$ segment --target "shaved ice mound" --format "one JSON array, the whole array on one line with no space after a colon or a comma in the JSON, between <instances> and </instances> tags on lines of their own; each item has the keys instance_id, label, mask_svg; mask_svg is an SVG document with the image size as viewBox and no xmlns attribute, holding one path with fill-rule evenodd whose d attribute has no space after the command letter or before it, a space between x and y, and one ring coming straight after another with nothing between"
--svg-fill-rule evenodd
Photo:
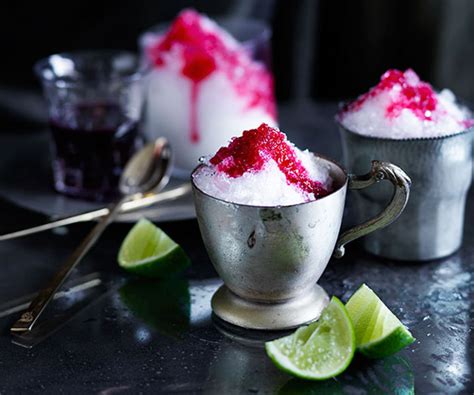
<instances>
[{"instance_id":1,"label":"shaved ice mound","mask_svg":"<svg viewBox=\"0 0 474 395\"><path fill-rule=\"evenodd\" d=\"M199 157L215 150L241 131L250 128L263 122L276 126L276 103L274 95L272 74L265 64L252 58L246 47L208 17L193 10L188 9L182 11L165 31L145 33L141 41L145 57L151 65L147 87L147 106L145 120L145 131L152 138L163 136L167 137L175 150L175 167L187 176Z\"/></svg>"},{"instance_id":2,"label":"shaved ice mound","mask_svg":"<svg viewBox=\"0 0 474 395\"><path fill-rule=\"evenodd\" d=\"M286 135L275 128L262 124L260 128L244 131L241 137L233 138L228 146L220 148L214 156L204 158L204 164L193 175L194 184L204 192L214 197L230 202L255 206L284 206L298 204L319 199L330 193L332 184L328 165L307 150L301 151L286 139Z\"/></svg>"},{"instance_id":3,"label":"shaved ice mound","mask_svg":"<svg viewBox=\"0 0 474 395\"><path fill-rule=\"evenodd\" d=\"M382 75L380 82L366 93L344 107L337 117L338 121L347 129L360 134L374 137L398 139L441 137L462 132L474 124L471 114L466 108L456 103L456 99L453 93L447 89L437 92L427 83L422 81L413 70L409 69L404 72L397 70L389 70Z\"/></svg>"}]
</instances>

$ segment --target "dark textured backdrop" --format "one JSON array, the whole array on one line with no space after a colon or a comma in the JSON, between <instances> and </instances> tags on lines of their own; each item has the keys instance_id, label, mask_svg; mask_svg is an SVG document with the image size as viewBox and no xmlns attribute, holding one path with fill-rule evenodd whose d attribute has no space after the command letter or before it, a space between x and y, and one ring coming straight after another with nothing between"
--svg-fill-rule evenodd
<instances>
[{"instance_id":1,"label":"dark textured backdrop","mask_svg":"<svg viewBox=\"0 0 474 395\"><path fill-rule=\"evenodd\" d=\"M182 8L191 6L212 16L225 15L252 16L268 20L274 28L273 51L277 93L280 100L311 97L320 100L337 100L356 95L375 83L379 75L389 67L413 67L420 75L438 87L449 87L466 100L474 101L474 24L470 23L474 17L474 2L470 0L291 0L145 0L141 1L119 0L90 0L53 2L19 0L0 4L0 37L3 57L0 66L0 120L10 119L27 112L28 101L25 96L15 96L15 91L28 92L40 89L30 69L36 59L58 51L89 48L123 48L136 50L136 39L140 32L159 22L169 20Z\"/></svg>"}]
</instances>

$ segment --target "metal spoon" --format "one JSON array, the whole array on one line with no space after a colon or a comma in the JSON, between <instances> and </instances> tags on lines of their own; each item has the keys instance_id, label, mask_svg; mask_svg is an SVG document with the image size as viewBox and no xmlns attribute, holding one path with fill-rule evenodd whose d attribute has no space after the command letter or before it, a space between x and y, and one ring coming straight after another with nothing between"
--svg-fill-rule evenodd
<instances>
[{"instance_id":1,"label":"metal spoon","mask_svg":"<svg viewBox=\"0 0 474 395\"><path fill-rule=\"evenodd\" d=\"M106 228L114 219L120 211L121 206L127 201L141 198L146 193L164 186L169 181L171 168L171 149L166 138L158 138L155 142L148 144L131 158L127 164L120 179L119 186L122 197L109 209L109 213L101 219L67 260L51 280L47 287L40 291L20 318L10 329L12 333L31 331L37 320L70 273L95 243Z\"/></svg>"},{"instance_id":2,"label":"metal spoon","mask_svg":"<svg viewBox=\"0 0 474 395\"><path fill-rule=\"evenodd\" d=\"M70 216L61 218L47 223L32 227L15 231L0 235L0 242L14 239L65 226L81 222L88 222L106 216L109 212L109 208L104 207L99 209ZM163 192L154 191L138 199L126 201L122 206L120 211L120 215L128 213L135 210L148 207L155 204L174 200L184 196L190 193L192 189L190 182L184 182L178 186Z\"/></svg>"}]
</instances>

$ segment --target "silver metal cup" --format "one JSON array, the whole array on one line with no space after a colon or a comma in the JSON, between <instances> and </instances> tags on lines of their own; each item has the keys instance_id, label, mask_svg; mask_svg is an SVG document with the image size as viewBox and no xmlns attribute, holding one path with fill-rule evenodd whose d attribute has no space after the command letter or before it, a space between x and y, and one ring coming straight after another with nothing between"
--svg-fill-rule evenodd
<instances>
[{"instance_id":1,"label":"silver metal cup","mask_svg":"<svg viewBox=\"0 0 474 395\"><path fill-rule=\"evenodd\" d=\"M429 260L447 256L458 250L462 242L465 203L467 194L472 178L472 150L474 129L469 129L461 133L445 137L405 139L401 140L363 136L352 131L339 124L342 140L345 164L353 172L363 172L367 167L367 159L375 157L396 163L403 168L409 170L412 181L411 197L402 216L390 227L368 236L364 239L364 246L367 251L380 256L400 260ZM357 211L361 218L371 215L383 207L390 198L392 192L382 184L365 191L357 196Z\"/></svg>"},{"instance_id":2,"label":"silver metal cup","mask_svg":"<svg viewBox=\"0 0 474 395\"><path fill-rule=\"evenodd\" d=\"M341 166L331 160L320 157L329 166L334 189L330 195L315 201L289 206L264 207L231 203L206 194L194 182L200 166L195 169L192 175L192 181L197 217L202 237L213 265L225 284L217 291L212 300L212 307L215 314L225 321L242 327L256 329L283 329L295 327L318 318L328 299L326 293L316 284L326 267L333 253L337 257L344 255L344 245L357 238L388 225L396 219L404 209L409 195L410 181L406 174L396 166L385 162L373 161L371 171L363 176L349 176ZM363 224L344 232L338 239L344 208L347 189L363 189L381 180L389 180L395 187L394 196L383 212Z\"/></svg>"}]
</instances>

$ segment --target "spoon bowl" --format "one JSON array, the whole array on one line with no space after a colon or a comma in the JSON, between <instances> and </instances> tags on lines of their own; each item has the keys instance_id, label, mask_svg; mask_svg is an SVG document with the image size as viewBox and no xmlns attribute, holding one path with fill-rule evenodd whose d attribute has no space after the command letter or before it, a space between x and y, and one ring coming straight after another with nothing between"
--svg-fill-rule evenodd
<instances>
[{"instance_id":1,"label":"spoon bowl","mask_svg":"<svg viewBox=\"0 0 474 395\"><path fill-rule=\"evenodd\" d=\"M171 175L172 153L170 146L166 138L161 137L147 145L136 153L127 163L119 181L119 190L124 195L129 195L142 194L163 189L168 183Z\"/></svg>"}]
</instances>

